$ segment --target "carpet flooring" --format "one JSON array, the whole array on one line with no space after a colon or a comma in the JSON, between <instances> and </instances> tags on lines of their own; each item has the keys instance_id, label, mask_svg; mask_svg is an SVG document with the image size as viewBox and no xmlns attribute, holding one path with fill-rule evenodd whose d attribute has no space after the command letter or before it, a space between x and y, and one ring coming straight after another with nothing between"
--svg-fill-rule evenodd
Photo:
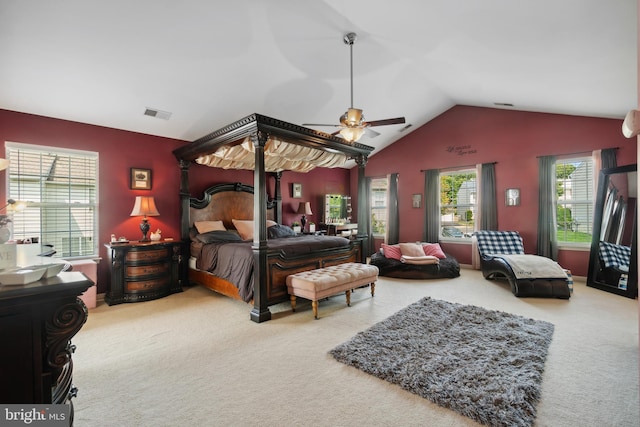
<instances>
[{"instance_id":1,"label":"carpet flooring","mask_svg":"<svg viewBox=\"0 0 640 427\"><path fill-rule=\"evenodd\" d=\"M533 426L536 415L536 405L541 395L542 373L555 326L550 323L503 312L438 300L426 297L378 323L330 351L336 360L355 367L486 425L495 426Z\"/></svg>"}]
</instances>

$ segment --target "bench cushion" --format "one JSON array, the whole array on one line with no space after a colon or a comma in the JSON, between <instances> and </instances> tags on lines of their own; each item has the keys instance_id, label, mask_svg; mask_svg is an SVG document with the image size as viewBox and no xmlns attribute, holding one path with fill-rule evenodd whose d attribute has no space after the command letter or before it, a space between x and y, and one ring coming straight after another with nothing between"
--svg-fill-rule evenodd
<instances>
[{"instance_id":1,"label":"bench cushion","mask_svg":"<svg viewBox=\"0 0 640 427\"><path fill-rule=\"evenodd\" d=\"M314 299L318 299L341 291L353 287L361 286L376 281L378 274L378 268L372 265L357 263L347 263L293 274L287 277L287 284L289 293L306 298Z\"/></svg>"}]
</instances>

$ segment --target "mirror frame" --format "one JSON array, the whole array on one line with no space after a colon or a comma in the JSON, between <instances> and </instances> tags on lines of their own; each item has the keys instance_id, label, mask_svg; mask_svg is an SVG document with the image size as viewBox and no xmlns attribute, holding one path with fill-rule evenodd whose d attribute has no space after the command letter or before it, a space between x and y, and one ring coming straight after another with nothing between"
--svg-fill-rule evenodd
<instances>
[{"instance_id":1,"label":"mirror frame","mask_svg":"<svg viewBox=\"0 0 640 427\"><path fill-rule=\"evenodd\" d=\"M636 205L633 212L627 212L627 215L633 214L633 228L631 238L631 256L626 290L618 287L617 284L611 284L598 280L597 276L600 266L598 251L608 187L611 175L633 172L637 172L637 165L631 165L618 167L601 170L599 176L596 202L594 206L594 220L587 281L588 286L630 298L636 298L638 294L637 279L637 238L636 234L637 220L637 197L636 200Z\"/></svg>"}]
</instances>

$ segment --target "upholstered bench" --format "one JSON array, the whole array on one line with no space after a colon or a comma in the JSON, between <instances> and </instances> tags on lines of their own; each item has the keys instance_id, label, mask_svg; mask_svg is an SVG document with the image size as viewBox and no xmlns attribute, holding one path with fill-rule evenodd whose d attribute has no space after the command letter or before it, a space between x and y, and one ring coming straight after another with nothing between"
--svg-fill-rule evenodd
<instances>
[{"instance_id":1,"label":"upholstered bench","mask_svg":"<svg viewBox=\"0 0 640 427\"><path fill-rule=\"evenodd\" d=\"M296 309L296 296L311 300L314 317L318 319L318 300L327 297L343 292L346 294L347 305L350 306L350 298L352 289L369 284L371 288L371 296L374 297L375 286L378 276L378 267L360 263L346 263L288 275L286 281L293 311Z\"/></svg>"}]
</instances>

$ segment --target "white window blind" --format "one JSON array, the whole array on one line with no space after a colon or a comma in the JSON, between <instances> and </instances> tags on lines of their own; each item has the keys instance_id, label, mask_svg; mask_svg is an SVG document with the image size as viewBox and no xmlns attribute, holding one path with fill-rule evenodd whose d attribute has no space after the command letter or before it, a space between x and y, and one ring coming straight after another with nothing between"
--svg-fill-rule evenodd
<instances>
[{"instance_id":1,"label":"white window blind","mask_svg":"<svg viewBox=\"0 0 640 427\"><path fill-rule=\"evenodd\" d=\"M562 244L566 243L585 246L590 246L592 238L593 210L594 201L593 197L595 180L593 162L592 157L575 157L577 158L560 159L556 161L557 195L557 241Z\"/></svg>"},{"instance_id":2,"label":"white window blind","mask_svg":"<svg viewBox=\"0 0 640 427\"><path fill-rule=\"evenodd\" d=\"M8 198L27 203L27 207L22 211L13 213L13 234L15 239L26 239L38 237L42 244L51 244L59 257L82 257L98 255L97 245L98 153L86 151L64 149L7 142L6 147L6 156L10 163L8 170L7 191Z\"/></svg>"},{"instance_id":3,"label":"white window blind","mask_svg":"<svg viewBox=\"0 0 640 427\"><path fill-rule=\"evenodd\" d=\"M388 197L389 177L383 178L372 178L370 186L370 202L372 235L385 237L387 232L388 210Z\"/></svg>"},{"instance_id":4,"label":"white window blind","mask_svg":"<svg viewBox=\"0 0 640 427\"><path fill-rule=\"evenodd\" d=\"M476 171L473 169L465 170L442 172L440 174L440 210L441 214L440 221L440 237L444 239L470 238L475 229L475 221L478 205Z\"/></svg>"}]
</instances>

